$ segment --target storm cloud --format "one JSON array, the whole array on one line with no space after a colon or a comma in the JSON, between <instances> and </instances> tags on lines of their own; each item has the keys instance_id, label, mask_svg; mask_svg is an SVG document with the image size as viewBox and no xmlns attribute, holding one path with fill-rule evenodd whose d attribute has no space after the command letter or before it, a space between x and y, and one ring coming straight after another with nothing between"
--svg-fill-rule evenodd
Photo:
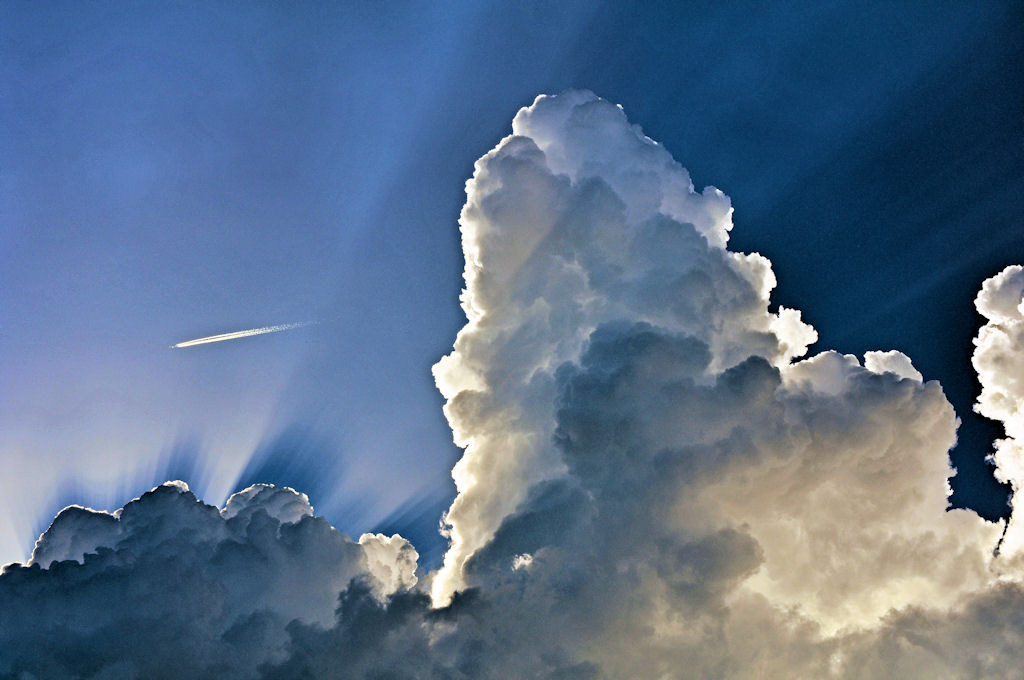
<instances>
[{"instance_id":1,"label":"storm cloud","mask_svg":"<svg viewBox=\"0 0 1024 680\"><path fill-rule=\"evenodd\" d=\"M541 97L515 115L511 134L477 162L460 220L466 267L462 301L468 322L434 371L456 442L466 450L452 472L459 493L441 521L451 546L436 573L417 571L415 547L399 536L365 535L355 542L315 516L306 497L294 490L258 485L235 495L220 509L204 504L179 483L160 486L112 515L74 506L62 512L38 542L30 564L7 566L0 580L0 677L20 678L642 678L1011 678L1019 674L1019 651L1024 641L1024 540L1018 520L990 524L969 511L948 509L949 450L956 442L957 417L937 382L929 382L900 351L868 352L863 358L826 351L802 359L818 336L796 310L769 306L776 278L766 257L728 251L732 211L729 197L712 187L696 191L686 170L628 119L622 109L586 91ZM1013 266L985 283L977 307L989 321L979 335L974 360L983 388L977 410L1007 427L993 454L1000 478L1021 487L1024 386L1024 276Z\"/></svg>"}]
</instances>

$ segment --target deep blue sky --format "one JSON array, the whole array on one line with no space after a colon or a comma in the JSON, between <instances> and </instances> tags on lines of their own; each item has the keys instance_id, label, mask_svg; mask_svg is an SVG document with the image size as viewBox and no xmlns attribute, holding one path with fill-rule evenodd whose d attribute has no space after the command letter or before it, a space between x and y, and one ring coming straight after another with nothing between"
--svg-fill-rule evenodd
<instances>
[{"instance_id":1,"label":"deep blue sky","mask_svg":"<svg viewBox=\"0 0 1024 680\"><path fill-rule=\"evenodd\" d=\"M447 473L456 457L428 369L449 347L464 319L457 303L462 267L456 222L473 162L508 132L513 113L540 93L581 86L611 99L690 170L698 188L711 183L731 195L736 211L732 247L768 255L779 279L775 302L799 308L820 333L816 350L901 349L928 379L939 379L962 419L953 501L996 517L1005 503L983 460L998 430L969 411L978 387L969 361L978 320L971 303L983 278L1024 259L1024 77L1024 16L1020 2L822 3L307 3L66 4L10 3L0 7L0 403L0 561L18 558L57 507L72 501L113 508L168 476L183 477L211 503L252 480L299 486L338 527L355 533L376 525L404 530L424 550L451 489ZM317 327L184 350L167 346L199 335L304 320L319 320Z\"/></svg>"}]
</instances>

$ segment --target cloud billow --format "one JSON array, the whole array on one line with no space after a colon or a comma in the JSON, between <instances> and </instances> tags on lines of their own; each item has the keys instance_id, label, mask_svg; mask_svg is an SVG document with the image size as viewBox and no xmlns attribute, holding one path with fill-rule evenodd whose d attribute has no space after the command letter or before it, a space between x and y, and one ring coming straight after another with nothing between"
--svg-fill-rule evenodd
<instances>
[{"instance_id":1,"label":"cloud billow","mask_svg":"<svg viewBox=\"0 0 1024 680\"><path fill-rule=\"evenodd\" d=\"M256 486L232 496L222 511L199 501L181 481L158 486L112 515L74 506L63 511L37 543L29 566L8 565L0 580L0 677L34 678L97 678L254 677L260 665L286 657L287 624L294 620L329 626L335 617L337 594L356 579L378 598L414 583L415 553L401 538L367 534L357 543L332 528L324 519L315 517L304 495L284 487ZM367 555L381 544L396 544L387 573ZM397 580L389 571L404 571Z\"/></svg>"},{"instance_id":2,"label":"cloud billow","mask_svg":"<svg viewBox=\"0 0 1024 680\"><path fill-rule=\"evenodd\" d=\"M460 221L466 264L463 304L469 321L434 371L456 442L466 449L452 473L459 493L443 519L451 547L437 572L417 573L415 548L399 536L364 535L357 543L325 524L299 492L260 485L235 495L223 510L202 504L181 485L161 486L112 515L69 507L39 540L32 565L8 567L0 580L0 678L573 678L1013 678L1024 638L1024 570L1018 523L992 524L965 510L948 510L949 448L955 443L957 418L937 382L927 382L900 352L870 352L862 359L827 351L802 359L817 335L795 310L768 311L775 278L767 258L727 250L732 211L728 197L713 187L696 192L685 169L628 121L622 109L585 91L540 97L515 116L512 133L477 162ZM973 358L984 388L978 409L1008 427L993 456L1001 477L1020 487L1023 278L1012 267L985 283L977 305L987 319Z\"/></svg>"}]
</instances>

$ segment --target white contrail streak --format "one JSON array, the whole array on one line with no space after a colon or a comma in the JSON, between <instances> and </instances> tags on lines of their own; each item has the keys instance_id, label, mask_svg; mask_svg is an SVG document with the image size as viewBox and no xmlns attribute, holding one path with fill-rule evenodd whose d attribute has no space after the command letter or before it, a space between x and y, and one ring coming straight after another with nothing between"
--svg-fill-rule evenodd
<instances>
[{"instance_id":1,"label":"white contrail streak","mask_svg":"<svg viewBox=\"0 0 1024 680\"><path fill-rule=\"evenodd\" d=\"M178 343L171 346L173 348L184 348L204 344L224 341L253 336L290 330L314 324L316 322L299 322L295 323L283 324L225 333L199 338Z\"/></svg>"}]
</instances>

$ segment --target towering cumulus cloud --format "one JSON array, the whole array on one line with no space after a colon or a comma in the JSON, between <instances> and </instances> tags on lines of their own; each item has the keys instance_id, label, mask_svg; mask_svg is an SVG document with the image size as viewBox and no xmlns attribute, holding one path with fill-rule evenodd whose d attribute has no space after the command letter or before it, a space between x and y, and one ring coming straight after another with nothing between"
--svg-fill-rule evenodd
<instances>
[{"instance_id":1,"label":"towering cumulus cloud","mask_svg":"<svg viewBox=\"0 0 1024 680\"><path fill-rule=\"evenodd\" d=\"M1024 635L1024 528L987 523L968 511L948 511L948 449L955 443L957 418L936 382L927 382L901 352L868 352L862 359L829 351L802 359L817 336L795 310L768 311L774 276L766 258L727 250L732 211L728 197L713 187L696 193L685 170L628 120L621 109L584 91L539 98L515 117L512 134L477 162L460 222L466 261L465 327L434 371L456 442L466 450L453 472L459 492L443 521L451 546L437 573L417 573L415 549L399 536L366 535L355 543L315 517L302 494L261 485L235 495L222 510L202 504L180 485L161 486L113 515L69 507L40 539L30 565L8 567L0 580L0 678L134 678L138 677L551 679L1006 679L1019 677ZM1006 424L1007 438L996 443L998 474L1019 489L1024 483L1021 446L1024 393L1024 277L1016 266L985 282L977 307L990 320L979 335L974 361L984 386L978 409Z\"/></svg>"},{"instance_id":2,"label":"towering cumulus cloud","mask_svg":"<svg viewBox=\"0 0 1024 680\"><path fill-rule=\"evenodd\" d=\"M793 310L767 313L768 296L775 282L767 259L725 251L733 213L728 197L713 187L696 194L686 171L664 149L630 125L621 109L584 92L570 92L557 97L542 97L514 117L513 134L477 162L460 222L466 263L463 305L469 321L457 338L454 352L435 366L438 387L448 400L446 411L457 441L467 451L453 472L459 493L447 516L453 546L434 585L435 602L444 602L462 582L466 560L488 541L503 519L520 504L532 483L564 474L566 461L555 440L557 395L564 388L555 377L561 365L579 361L594 330L607 323L646 322L662 332L688 336L707 349L707 377L756 354L779 366L802 354L817 335Z\"/></svg>"},{"instance_id":3,"label":"towering cumulus cloud","mask_svg":"<svg viewBox=\"0 0 1024 680\"><path fill-rule=\"evenodd\" d=\"M416 554L403 538L366 534L356 544L315 516L306 496L287 488L257 485L232 496L222 510L199 502L183 482L168 482L110 514L73 506L62 511L36 544L29 566L8 565L0 579L0 678L116 678L255 677L259 666L286 657L289 621L328 626L333 623L338 593L355 581L363 584L370 597L382 599L414 582ZM394 555L389 565L380 565L380 548Z\"/></svg>"}]
</instances>

